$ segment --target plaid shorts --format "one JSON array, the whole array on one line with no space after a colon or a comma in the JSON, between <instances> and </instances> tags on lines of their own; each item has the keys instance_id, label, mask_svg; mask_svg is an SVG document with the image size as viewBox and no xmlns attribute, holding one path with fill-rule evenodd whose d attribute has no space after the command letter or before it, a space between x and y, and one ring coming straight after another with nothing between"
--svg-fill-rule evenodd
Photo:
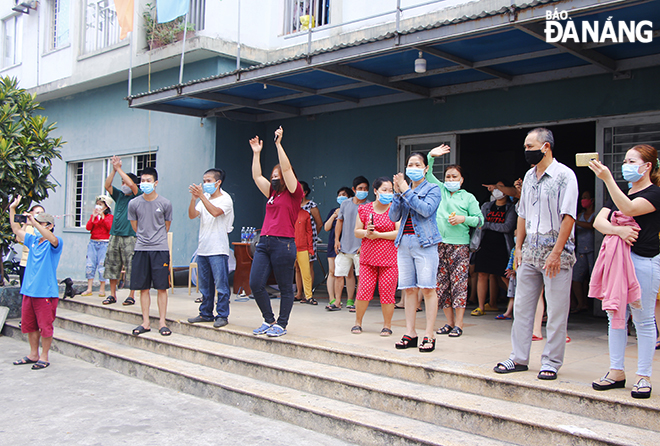
<instances>
[{"instance_id":1,"label":"plaid shorts","mask_svg":"<svg viewBox=\"0 0 660 446\"><path fill-rule=\"evenodd\" d=\"M104 278L118 281L121 277L122 265L126 273L125 280L126 284L125 287L129 287L130 281L131 273L136 237L128 236L117 236L111 235L109 241L105 259L105 265Z\"/></svg>"}]
</instances>

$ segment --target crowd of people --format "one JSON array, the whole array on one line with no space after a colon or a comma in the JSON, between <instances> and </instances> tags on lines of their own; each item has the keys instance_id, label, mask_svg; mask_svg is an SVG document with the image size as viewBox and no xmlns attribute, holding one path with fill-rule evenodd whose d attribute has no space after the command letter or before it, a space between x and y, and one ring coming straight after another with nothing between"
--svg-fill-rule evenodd
<instances>
[{"instance_id":1,"label":"crowd of people","mask_svg":"<svg viewBox=\"0 0 660 446\"><path fill-rule=\"evenodd\" d=\"M450 153L451 147L442 144L425 154L414 152L407 157L404 172L379 177L371 183L363 176L357 176L351 186L338 189L336 206L323 221L317 204L310 199L310 186L298 178L282 145L283 128L274 131L278 162L265 177L261 165L262 139L251 138L253 181L266 200L265 215L252 262L249 283L264 322L252 333L272 337L285 336L294 302L319 305L312 292L321 231L328 233L328 311L342 311L342 291L346 289L346 309L355 313L354 334L362 334L364 316L377 290L384 322L379 336L393 336L392 321L395 308L405 308L406 329L394 348L433 352L438 334L454 338L462 336L470 282L476 301L472 317L498 311L499 289L506 289L507 309L495 317L501 320L512 319L510 357L494 366L494 372L503 374L528 370L532 342L543 337L534 330L547 308L546 337L538 380L556 380L565 355L568 313L588 310L587 296L600 299L609 319L610 370L591 385L599 391L626 386L623 358L630 314L638 336L638 370L631 396L644 399L651 395L650 375L654 350L660 348L655 318L660 276L660 164L653 146L635 145L626 154L621 173L630 186L627 194L620 189L608 167L593 159L588 166L606 186L610 198L597 213L591 191L579 192L576 173L554 158L554 138L550 130L538 127L526 134L524 156L531 169L510 187L501 181L485 185L492 198L481 206L473 194L463 188L464 177L461 165L446 165L441 179L433 172L436 159ZM157 289L160 335L171 335L166 318L170 257L167 236L172 219L172 203L157 193L158 172L147 166L139 177L123 171L120 158L111 157L112 170L104 185L109 195L99 195L86 227L90 232L85 274L89 285L83 295L91 295L94 276L98 273L101 284L99 296L105 297L105 282L109 281L109 294L102 304L115 304L118 281L123 280L132 290L122 305L135 305L135 291L139 291L143 322L131 332L136 336L150 331L150 288ZM17 197L10 206L11 227L26 249L25 274L21 277L23 300L23 332L28 333L31 353L14 364L32 364L35 369L46 368L57 301L56 269L62 249L62 239L53 235L54 218L37 205L25 214L26 225L13 221L22 197ZM191 184L188 217L200 221L197 255L199 289L202 295L198 316L188 318L188 323L211 322L217 329L229 324L229 233L233 230L234 212L231 196L222 189L226 174L218 168L204 172L201 184ZM279 315L275 316L266 284L272 272L280 292ZM423 334L420 341L415 322L423 299L425 315ZM606 237L597 257L594 248L594 229ZM436 326L439 307L444 314L444 323ZM121 188L112 185L116 173L121 177ZM401 291L399 306L395 300L397 289Z\"/></svg>"}]
</instances>

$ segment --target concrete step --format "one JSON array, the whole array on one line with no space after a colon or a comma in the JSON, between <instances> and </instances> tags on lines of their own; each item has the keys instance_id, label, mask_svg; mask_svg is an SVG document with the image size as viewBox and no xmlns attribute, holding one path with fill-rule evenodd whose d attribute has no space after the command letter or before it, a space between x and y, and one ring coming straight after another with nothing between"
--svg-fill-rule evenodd
<instances>
[{"instance_id":1,"label":"concrete step","mask_svg":"<svg viewBox=\"0 0 660 446\"><path fill-rule=\"evenodd\" d=\"M660 405L655 400L632 400L627 389L619 389L606 392L596 392L584 383L562 382L560 386L552 382L523 382L511 380L507 375L495 375L491 369L468 367L457 364L432 364L416 362L417 355L411 355L405 351L380 351L369 354L353 345L343 345L316 339L290 335L275 339L254 336L249 329L230 325L219 330L212 328L211 324L190 324L171 319L168 324L175 334L183 334L191 337L292 358L303 358L312 362L336 366L430 386L488 397L501 401L524 404L551 410L561 408L562 412L583 416L607 422L614 420L620 424L660 432ZM105 306L67 300L60 303L60 307L110 320L125 322L132 325L131 329L142 322L138 307ZM157 319L152 317L152 324L157 327Z\"/></svg>"},{"instance_id":2,"label":"concrete step","mask_svg":"<svg viewBox=\"0 0 660 446\"><path fill-rule=\"evenodd\" d=\"M408 416L402 416L383 412L359 405L348 403L279 385L174 358L84 334L57 328L52 350L105 367L118 372L194 395L231 405L250 412L284 421L362 445L392 445L396 446L431 445L461 446L468 445L501 446L512 444L424 422ZM21 335L17 320L10 320L5 329L4 334L25 340L27 336Z\"/></svg>"},{"instance_id":3,"label":"concrete step","mask_svg":"<svg viewBox=\"0 0 660 446\"><path fill-rule=\"evenodd\" d=\"M658 444L660 433L649 433L642 430L551 410L389 378L329 365L276 355L177 334L167 338L152 332L136 338L128 334L134 325L61 309L58 315L58 327L117 343L158 353L171 358L215 368L231 373L349 403L356 401L365 407L402 416L415 412L416 419L502 440L530 445L563 444L574 442L578 437L583 444Z\"/></svg>"}]
</instances>

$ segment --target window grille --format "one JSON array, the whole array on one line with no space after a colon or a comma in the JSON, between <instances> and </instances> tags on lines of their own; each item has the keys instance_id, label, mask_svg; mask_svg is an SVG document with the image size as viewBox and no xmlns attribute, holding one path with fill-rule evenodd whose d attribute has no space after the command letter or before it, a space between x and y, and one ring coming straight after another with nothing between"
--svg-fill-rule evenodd
<instances>
[{"instance_id":1,"label":"window grille","mask_svg":"<svg viewBox=\"0 0 660 446\"><path fill-rule=\"evenodd\" d=\"M660 150L660 123L650 123L644 124L610 127L604 129L604 141L603 162L611 171L615 180L625 192L628 188L627 182L622 178L621 166L625 157L626 152L635 145L640 144L648 144Z\"/></svg>"},{"instance_id":2,"label":"window grille","mask_svg":"<svg viewBox=\"0 0 660 446\"><path fill-rule=\"evenodd\" d=\"M285 34L289 34L307 31L311 28L327 25L329 23L330 0L286 0L285 5L285 12L284 17L285 23L284 30Z\"/></svg>"},{"instance_id":3,"label":"window grille","mask_svg":"<svg viewBox=\"0 0 660 446\"><path fill-rule=\"evenodd\" d=\"M66 228L84 228L88 219L92 212L95 205L95 198L99 195L106 194L105 187L105 181L113 168L109 159L95 159L68 163L68 175L67 204L65 224ZM156 167L156 153L121 156L123 172L132 172L138 174L146 167ZM113 187L120 188L122 179L119 175L115 175L113 182Z\"/></svg>"},{"instance_id":4,"label":"window grille","mask_svg":"<svg viewBox=\"0 0 660 446\"><path fill-rule=\"evenodd\" d=\"M114 3L110 0L88 1L85 13L85 29L83 54L94 52L113 45L119 42L120 30Z\"/></svg>"},{"instance_id":5,"label":"window grille","mask_svg":"<svg viewBox=\"0 0 660 446\"><path fill-rule=\"evenodd\" d=\"M70 0L52 0L51 5L51 32L49 40L49 48L52 50L64 47L69 44L69 39L70 35L69 30L70 4Z\"/></svg>"}]
</instances>

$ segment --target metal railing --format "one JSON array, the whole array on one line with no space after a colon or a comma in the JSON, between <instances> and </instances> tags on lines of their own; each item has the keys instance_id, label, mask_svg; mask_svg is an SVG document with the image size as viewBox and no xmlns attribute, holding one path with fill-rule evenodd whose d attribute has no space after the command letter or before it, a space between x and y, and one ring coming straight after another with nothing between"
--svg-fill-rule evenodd
<instances>
[{"instance_id":1,"label":"metal railing","mask_svg":"<svg viewBox=\"0 0 660 446\"><path fill-rule=\"evenodd\" d=\"M327 25L329 22L330 0L286 0L285 19L284 34L290 34L305 31L320 26Z\"/></svg>"},{"instance_id":2,"label":"metal railing","mask_svg":"<svg viewBox=\"0 0 660 446\"><path fill-rule=\"evenodd\" d=\"M190 0L189 15L188 22L194 24L196 31L203 30L205 26L205 0Z\"/></svg>"}]
</instances>

